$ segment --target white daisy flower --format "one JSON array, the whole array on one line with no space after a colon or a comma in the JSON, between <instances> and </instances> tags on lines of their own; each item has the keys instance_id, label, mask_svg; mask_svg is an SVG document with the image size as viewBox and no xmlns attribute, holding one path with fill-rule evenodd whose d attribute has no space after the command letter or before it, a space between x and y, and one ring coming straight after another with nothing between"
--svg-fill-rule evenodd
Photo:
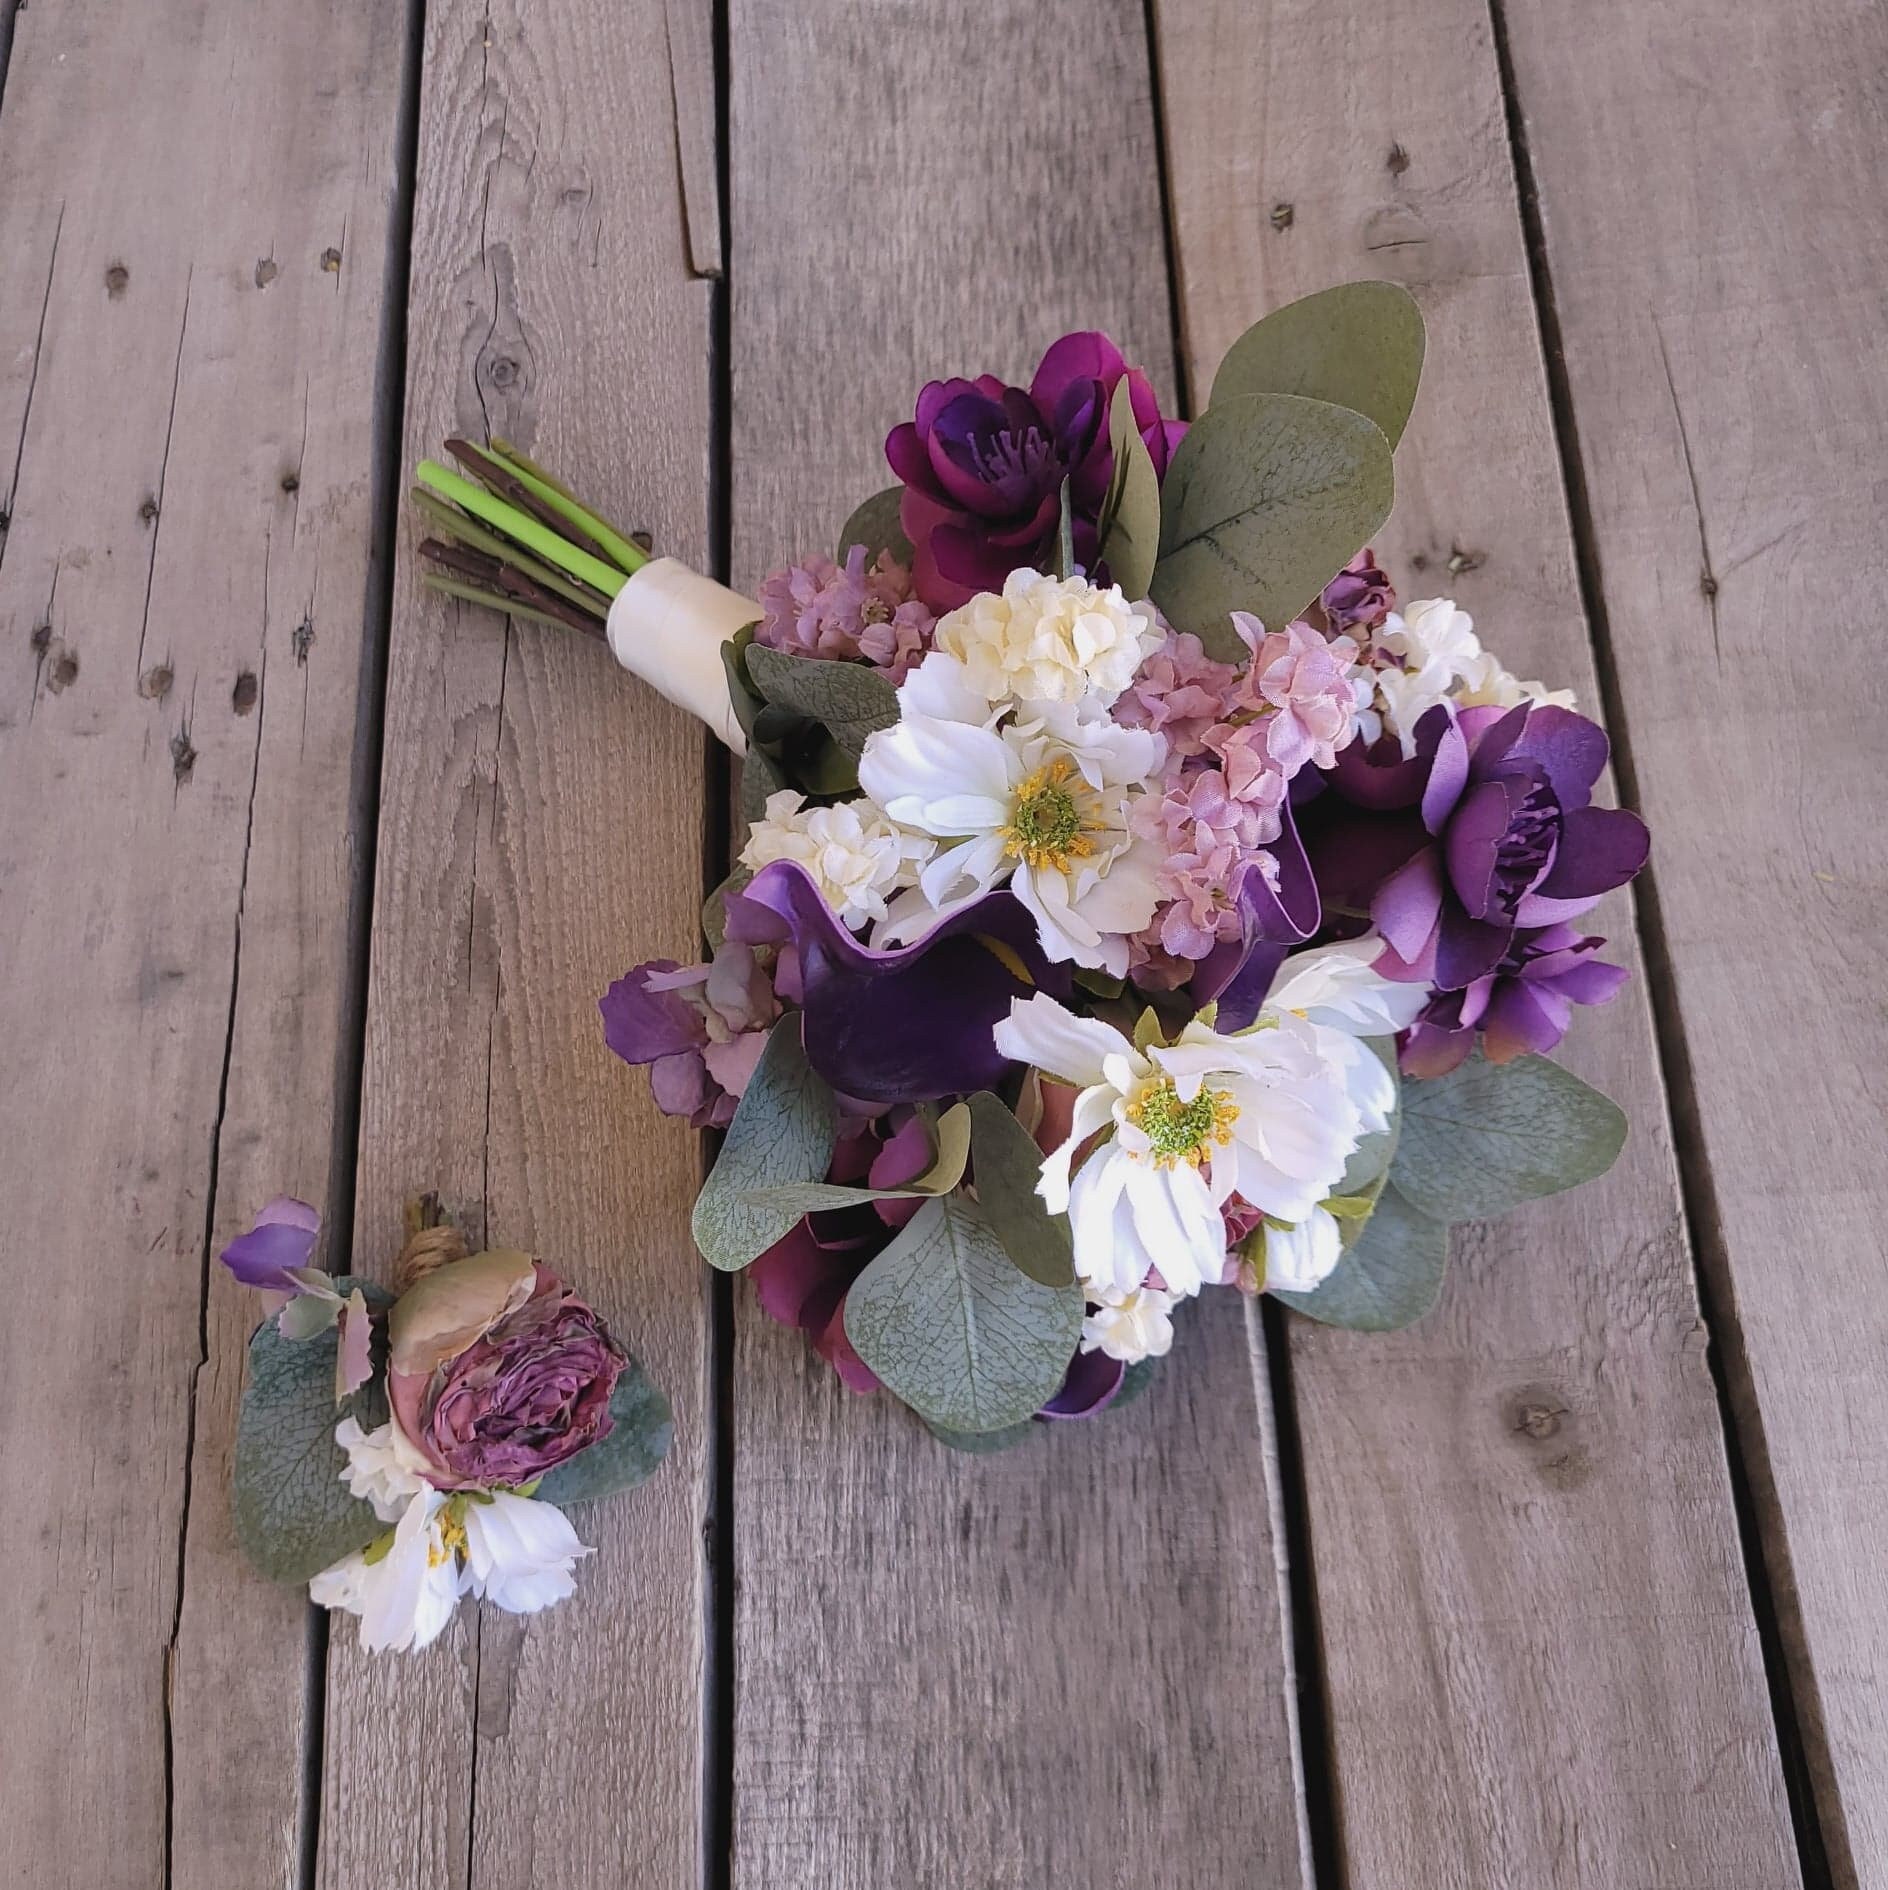
<instances>
[{"instance_id":1,"label":"white daisy flower","mask_svg":"<svg viewBox=\"0 0 1888 1890\"><path fill-rule=\"evenodd\" d=\"M1165 740L1154 731L1121 728L1066 703L1030 704L1003 726L927 713L959 688L954 672L942 667L922 682L899 723L869 736L859 767L861 787L892 821L934 838L940 847L918 874L918 888L896 901L876 943L899 943L920 935L946 913L1006 881L1034 918L1048 957L1126 975L1129 936L1150 922L1157 902L1158 849L1131 829L1134 805L1164 758Z\"/></svg>"},{"instance_id":2,"label":"white daisy flower","mask_svg":"<svg viewBox=\"0 0 1888 1890\"><path fill-rule=\"evenodd\" d=\"M465 1556L471 1591L509 1613L534 1613L568 1597L575 1589L574 1563L593 1552L581 1542L565 1514L553 1504L495 1490L488 1497L469 1500L464 1511Z\"/></svg>"},{"instance_id":3,"label":"white daisy flower","mask_svg":"<svg viewBox=\"0 0 1888 1890\"><path fill-rule=\"evenodd\" d=\"M468 1581L457 1554L464 1532L444 1514L449 1499L444 1492L425 1486L409 1500L384 1551L379 1543L345 1558L313 1577L309 1595L319 1605L359 1616L361 1645L370 1652L418 1650L430 1644L446 1628Z\"/></svg>"},{"instance_id":4,"label":"white daisy flower","mask_svg":"<svg viewBox=\"0 0 1888 1890\"><path fill-rule=\"evenodd\" d=\"M1336 1218L1321 1206L1302 1222L1290 1228L1267 1224L1264 1230L1264 1284L1267 1291L1308 1292L1317 1286L1334 1270L1342 1256L1341 1232Z\"/></svg>"},{"instance_id":5,"label":"white daisy flower","mask_svg":"<svg viewBox=\"0 0 1888 1890\"><path fill-rule=\"evenodd\" d=\"M1076 1272L1103 1301L1134 1291L1154 1269L1170 1292L1189 1297L1223 1274L1227 1239L1220 1208L1234 1192L1272 1219L1289 1226L1308 1219L1337 1185L1366 1125L1350 1091L1346 1039L1287 1012L1238 1035L1222 1036L1195 1018L1173 1043L1139 1046L1102 1021L1076 1016L1041 993L1015 1002L994 1036L1004 1054L1079 1087L1068 1140L1044 1161L1038 1190L1050 1212L1070 1215ZM1075 1153L1097 1136L1105 1137L1071 1175Z\"/></svg>"}]
</instances>

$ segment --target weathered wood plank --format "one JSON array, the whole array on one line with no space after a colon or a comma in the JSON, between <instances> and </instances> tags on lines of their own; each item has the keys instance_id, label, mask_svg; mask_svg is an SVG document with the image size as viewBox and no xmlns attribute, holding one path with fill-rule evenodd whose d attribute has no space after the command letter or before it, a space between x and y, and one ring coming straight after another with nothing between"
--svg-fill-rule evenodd
<instances>
[{"instance_id":1,"label":"weathered wood plank","mask_svg":"<svg viewBox=\"0 0 1888 1890\"><path fill-rule=\"evenodd\" d=\"M1643 983L1607 1009L1581 1015L1565 1059L1628 1106L1635 1128L1621 1164L1604 1182L1457 1241L1455 1272L1440 1309L1411 1332L1383 1340L1294 1325L1291 1347L1347 1878L1360 1884L1479 1886L1786 1885L1798 1871L1739 1546ZM1240 328L1262 310L1341 278L1389 274L1415 288L1431 325L1427 387L1398 458L1399 508L1381 547L1411 596L1453 591L1510 663L1598 699L1574 568L1487 12L1468 1L1359 7L1276 0L1259 10L1208 0L1158 0L1187 359L1198 389ZM1560 59L1541 68L1543 97L1581 71L1617 74L1634 61L1588 56L1598 30L1590 12L1555 22ZM1591 102L1567 100L1567 144L1611 151ZM1648 795L1658 846L1668 858L1689 845ZM1632 961L1628 902L1616 898L1601 916ZM1604 308L1616 289L1594 249L1585 292ZM1642 223L1622 201L1591 229ZM1622 482L1622 510L1643 495Z\"/></svg>"},{"instance_id":2,"label":"weathered wood plank","mask_svg":"<svg viewBox=\"0 0 1888 1890\"><path fill-rule=\"evenodd\" d=\"M1872 662L1843 663L1846 627L1883 573L1881 448L1888 421L1881 329L1888 133L1878 92L1888 33L1881 10L1822 3L1780 10L1683 3L1656 9L1606 4L1572 18L1532 4L1505 8L1573 402L1594 556L1638 791L1655 829L1656 927L1686 1072L1687 1160L1702 1208L1703 1244L1834 1880L1848 1886L1888 1881L1888 1583L1882 1552L1888 1505L1879 1440L1888 1422L1888 1333L1880 1318L1888 1197L1879 1160L1888 1023L1871 962L1888 854L1878 816L1883 685ZM1582 55L1596 36L1611 48L1604 62Z\"/></svg>"},{"instance_id":3,"label":"weathered wood plank","mask_svg":"<svg viewBox=\"0 0 1888 1890\"><path fill-rule=\"evenodd\" d=\"M742 1890L950 1883L1014 1890L1088 1883L1298 1883L1301 1855L1279 1590L1250 1357L1236 1300L1188 1311L1178 1357L1143 1404L1093 1425L1057 1426L1006 1457L949 1454L889 1399L857 1400L738 1289L734 1516L737 1559L734 1883ZM735 579L830 544L853 504L888 481L879 446L928 375L996 370L1023 377L1063 329L1102 325L1167 383L1171 332L1144 22L1138 3L1014 0L970 12L940 0L890 10L839 1L736 0L731 10Z\"/></svg>"},{"instance_id":4,"label":"weathered wood plank","mask_svg":"<svg viewBox=\"0 0 1888 1890\"><path fill-rule=\"evenodd\" d=\"M227 1524L228 1455L253 1302L208 1273L212 1253L271 1192L330 1193L336 1072L351 1038L349 957L359 850L353 771L368 600L376 373L401 61L399 8L83 3L18 13L0 140L0 764L9 816L0 839L0 1040L4 1290L18 1312L0 1336L0 1487L21 1614L0 1650L0 1879L46 1886L297 1882L306 1606L247 1571Z\"/></svg>"},{"instance_id":5,"label":"weathered wood plank","mask_svg":"<svg viewBox=\"0 0 1888 1890\"><path fill-rule=\"evenodd\" d=\"M658 940L692 938L701 894L703 739L698 728L622 675L599 646L439 602L418 586L410 521L402 528L389 678L358 1198L358 1263L384 1268L397 1244L402 1196L434 1184L479 1234L536 1251L581 1285L670 1392L678 1414L676 1454L645 1489L577 1517L595 1549L573 1601L529 1622L469 1611L424 1659L371 1661L341 1623L331 1649L319 1880L327 1886L683 1884L697 1873L705 1297L686 1227L699 1153L603 1048L594 1006L609 979ZM462 1L427 7L409 324L406 466L453 430L502 432L684 557L706 556L708 288L688 273L662 3Z\"/></svg>"}]
</instances>

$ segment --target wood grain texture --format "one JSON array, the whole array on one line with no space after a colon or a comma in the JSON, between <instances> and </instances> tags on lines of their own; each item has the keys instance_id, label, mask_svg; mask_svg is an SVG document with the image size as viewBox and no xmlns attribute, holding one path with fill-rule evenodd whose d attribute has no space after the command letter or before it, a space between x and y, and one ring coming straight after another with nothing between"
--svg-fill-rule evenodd
<instances>
[{"instance_id":1,"label":"wood grain texture","mask_svg":"<svg viewBox=\"0 0 1888 1890\"><path fill-rule=\"evenodd\" d=\"M1189 1310L1173 1364L1144 1403L1095 1424L1051 1427L1010 1456L965 1458L943 1450L889 1397L855 1398L737 1285L735 1881L738 1890L864 1890L950 1883L1009 1890L1092 1883L1297 1884L1302 1861L1278 1580L1251 1363L1236 1302ZM731 10L734 576L744 587L790 556L826 551L853 504L889 482L879 447L928 376L996 371L1021 380L1063 330L1100 325L1169 384L1170 324L1144 20L1139 4L1015 1L969 11L939 0L891 8L829 0L735 0Z\"/></svg>"},{"instance_id":2,"label":"wood grain texture","mask_svg":"<svg viewBox=\"0 0 1888 1890\"><path fill-rule=\"evenodd\" d=\"M1379 1339L1294 1323L1291 1350L1347 1879L1358 1884L1586 1890L1701 1884L1768 1890L1799 1878L1695 1293L1643 981L1606 1009L1580 1015L1563 1058L1626 1105L1634 1128L1620 1165L1603 1181L1456 1240L1455 1266L1440 1309L1407 1333ZM1454 592L1508 663L1598 701L1583 623L1488 17L1479 3L1364 6L1157 0L1187 361L1198 388L1242 326L1266 309L1345 277L1392 276L1415 290L1430 324L1426 386L1398 457L1399 505L1379 547L1407 597ZM1600 65L1615 77L1629 59L1591 60L1592 17L1560 20L1542 93ZM1633 964L1628 901L1616 895L1596 917ZM1707 860L1648 800L1658 851ZM1569 105L1569 144L1611 151L1591 112ZM1586 292L1598 302L1614 292L1594 255ZM1622 480L1622 508L1643 497Z\"/></svg>"},{"instance_id":3,"label":"wood grain texture","mask_svg":"<svg viewBox=\"0 0 1888 1890\"><path fill-rule=\"evenodd\" d=\"M1848 622L1883 571L1881 458L1888 413L1881 330L1888 128L1881 91L1888 27L1882 12L1821 1L1785 10L1689 4L1600 4L1572 18L1533 4L1506 7L1516 88L1535 174L1632 769L1655 836L1653 892L1687 1075L1687 1151L1706 1217L1704 1256L1724 1319L1727 1358L1834 1880L1845 1887L1888 1882L1888 1571L1888 1493L1879 1441L1888 1421L1881 1077L1888 1033L1874 962L1888 857L1879 816L1883 682L1868 659L1831 689ZM1612 49L1600 63L1579 54L1596 37Z\"/></svg>"},{"instance_id":4,"label":"wood grain texture","mask_svg":"<svg viewBox=\"0 0 1888 1890\"><path fill-rule=\"evenodd\" d=\"M296 1883L308 1604L247 1570L228 1521L229 1452L254 1301L214 1274L210 1255L274 1192L329 1197L336 1078L344 1053L357 847L353 768L368 592L374 396L400 77L399 9L153 2L133 9L88 3L19 12L0 130L0 763L9 816L0 835L0 984L1 1279L15 1312L0 1334L0 1478L12 1587L26 1608L0 1649L0 1880L37 1886Z\"/></svg>"},{"instance_id":5,"label":"wood grain texture","mask_svg":"<svg viewBox=\"0 0 1888 1890\"><path fill-rule=\"evenodd\" d=\"M383 1271L397 1246L402 1198L435 1185L472 1234L534 1251L581 1288L668 1390L677 1411L676 1452L647 1486L575 1517L595 1550L572 1601L528 1622L469 1609L424 1659L372 1661L340 1622L331 1649L319 1880L331 1890L403 1885L675 1887L697 1876L705 1297L686 1222L700 1163L694 1137L657 1117L641 1080L605 1052L595 1002L611 979L661 941L693 939L701 891L704 745L698 728L619 672L599 645L438 601L419 587L407 520L396 575L359 1173L356 1265ZM688 272L662 0L435 4L427 7L412 270L405 462L409 468L452 430L504 434L586 492L603 510L688 559L706 555L708 290Z\"/></svg>"}]
</instances>

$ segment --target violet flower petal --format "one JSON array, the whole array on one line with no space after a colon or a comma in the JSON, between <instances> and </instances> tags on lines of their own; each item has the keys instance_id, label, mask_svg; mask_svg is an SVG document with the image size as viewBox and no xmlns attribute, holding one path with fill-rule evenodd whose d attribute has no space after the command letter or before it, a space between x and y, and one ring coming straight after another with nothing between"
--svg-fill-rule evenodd
<instances>
[{"instance_id":1,"label":"violet flower petal","mask_svg":"<svg viewBox=\"0 0 1888 1890\"><path fill-rule=\"evenodd\" d=\"M1552 866L1536 890L1547 899L1591 898L1625 883L1643 867L1649 852L1649 831L1638 815L1628 810L1587 807L1563 815L1558 849Z\"/></svg>"},{"instance_id":2,"label":"violet flower petal","mask_svg":"<svg viewBox=\"0 0 1888 1890\"><path fill-rule=\"evenodd\" d=\"M1119 1392L1125 1377L1126 1365L1098 1350L1086 1353L1078 1351L1071 1361L1062 1385L1036 1415L1045 1420L1075 1420L1094 1416L1106 1408Z\"/></svg>"},{"instance_id":3,"label":"violet flower petal","mask_svg":"<svg viewBox=\"0 0 1888 1890\"><path fill-rule=\"evenodd\" d=\"M659 959L640 964L610 985L598 1005L607 1046L630 1065L645 1064L697 1048L706 1041L706 1028L698 1010L674 991L651 991L647 985L648 976L681 969L674 960Z\"/></svg>"},{"instance_id":4,"label":"violet flower petal","mask_svg":"<svg viewBox=\"0 0 1888 1890\"><path fill-rule=\"evenodd\" d=\"M1537 761L1546 772L1560 805L1570 809L1585 806L1609 756L1609 741L1603 729L1590 719L1556 705L1534 706L1514 752Z\"/></svg>"},{"instance_id":5,"label":"violet flower petal","mask_svg":"<svg viewBox=\"0 0 1888 1890\"><path fill-rule=\"evenodd\" d=\"M1419 851L1380 885L1370 911L1380 934L1403 960L1415 963L1429 941L1444 907L1444 880L1440 851L1431 845Z\"/></svg>"},{"instance_id":6,"label":"violet flower petal","mask_svg":"<svg viewBox=\"0 0 1888 1890\"><path fill-rule=\"evenodd\" d=\"M1505 779L1480 782L1466 792L1448 825L1442 841L1450 882L1467 913L1478 919L1487 919L1496 904L1497 874L1502 844L1515 817L1524 787L1516 793Z\"/></svg>"},{"instance_id":7,"label":"violet flower petal","mask_svg":"<svg viewBox=\"0 0 1888 1890\"><path fill-rule=\"evenodd\" d=\"M250 1229L223 1248L220 1259L240 1284L256 1289L293 1295L303 1289L291 1276L291 1270L306 1266L317 1242L321 1217L312 1206L295 1198L283 1196L272 1199L260 1211Z\"/></svg>"},{"instance_id":8,"label":"violet flower petal","mask_svg":"<svg viewBox=\"0 0 1888 1890\"><path fill-rule=\"evenodd\" d=\"M756 922L790 934L798 951L804 992L807 1059L836 1090L889 1103L931 1100L995 1086L1009 1069L991 1034L1014 1000L1038 989L1062 1000L1071 988L1068 966L1051 964L1042 953L1033 918L1009 892L990 893L955 912L914 944L886 952L862 945L835 916L804 869L790 861L769 864L728 906L729 929L752 939Z\"/></svg>"},{"instance_id":9,"label":"violet flower petal","mask_svg":"<svg viewBox=\"0 0 1888 1890\"><path fill-rule=\"evenodd\" d=\"M1545 1054L1561 1041L1571 1020L1571 1003L1540 984L1511 979L1504 983L1491 1005L1483 1027L1483 1051L1490 1063L1505 1064L1526 1053Z\"/></svg>"},{"instance_id":10,"label":"violet flower petal","mask_svg":"<svg viewBox=\"0 0 1888 1890\"><path fill-rule=\"evenodd\" d=\"M1198 966L1189 985L1189 994L1196 1005L1218 1001L1217 1030L1230 1032L1245 1028L1257 1014L1279 966L1291 948L1315 934L1323 918L1320 893L1289 802L1282 810L1282 830L1272 849L1280 878L1275 891L1255 864L1247 868L1240 885L1241 937L1218 945Z\"/></svg>"},{"instance_id":11,"label":"violet flower petal","mask_svg":"<svg viewBox=\"0 0 1888 1890\"><path fill-rule=\"evenodd\" d=\"M1458 907L1444 906L1435 947L1434 981L1445 990L1461 989L1494 970L1507 950L1514 929L1507 923L1491 924L1475 918Z\"/></svg>"},{"instance_id":12,"label":"violet flower petal","mask_svg":"<svg viewBox=\"0 0 1888 1890\"><path fill-rule=\"evenodd\" d=\"M1440 834L1461 800L1470 777L1470 756L1467 742L1460 724L1453 717L1440 724L1429 775L1422 792L1421 806L1424 825L1431 834ZM1446 711L1431 710L1422 718L1426 724L1430 718ZM1421 732L1427 736L1431 731L1425 727Z\"/></svg>"}]
</instances>

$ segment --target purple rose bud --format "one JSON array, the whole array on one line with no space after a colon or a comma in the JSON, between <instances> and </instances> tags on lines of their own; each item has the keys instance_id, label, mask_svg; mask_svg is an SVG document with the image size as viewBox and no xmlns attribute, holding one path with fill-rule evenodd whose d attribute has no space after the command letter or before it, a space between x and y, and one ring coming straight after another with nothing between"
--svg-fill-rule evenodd
<instances>
[{"instance_id":1,"label":"purple rose bud","mask_svg":"<svg viewBox=\"0 0 1888 1890\"><path fill-rule=\"evenodd\" d=\"M530 1482L611 1433L610 1399L627 1357L596 1313L542 1265L536 1265L534 1287L522 1304L503 1314L461 1350L425 1375L389 1370L389 1394L396 1421L438 1469L438 1487L516 1487Z\"/></svg>"}]
</instances>

